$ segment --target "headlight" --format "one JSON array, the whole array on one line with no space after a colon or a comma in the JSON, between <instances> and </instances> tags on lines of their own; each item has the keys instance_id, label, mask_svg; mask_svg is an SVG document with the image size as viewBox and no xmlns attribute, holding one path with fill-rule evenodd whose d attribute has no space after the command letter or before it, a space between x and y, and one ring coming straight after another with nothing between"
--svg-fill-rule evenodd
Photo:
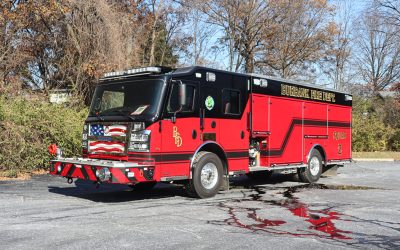
<instances>
[{"instance_id":1,"label":"headlight","mask_svg":"<svg viewBox=\"0 0 400 250\"><path fill-rule=\"evenodd\" d=\"M82 146L83 148L87 148L88 130L88 124L85 124L83 128L82 139Z\"/></svg>"},{"instance_id":2,"label":"headlight","mask_svg":"<svg viewBox=\"0 0 400 250\"><path fill-rule=\"evenodd\" d=\"M140 131L145 129L145 125L142 121L141 123L135 123L133 124L132 131Z\"/></svg>"},{"instance_id":3,"label":"headlight","mask_svg":"<svg viewBox=\"0 0 400 250\"><path fill-rule=\"evenodd\" d=\"M149 138L149 135L147 134L133 133L131 136L131 141L138 142L147 142Z\"/></svg>"},{"instance_id":4,"label":"headlight","mask_svg":"<svg viewBox=\"0 0 400 250\"><path fill-rule=\"evenodd\" d=\"M149 148L150 136L151 131L149 130L141 130L143 131L138 131L132 132L130 139L130 143L129 150L132 151L148 151L150 147Z\"/></svg>"},{"instance_id":5,"label":"headlight","mask_svg":"<svg viewBox=\"0 0 400 250\"><path fill-rule=\"evenodd\" d=\"M131 143L131 145L130 149L137 150L148 150L148 144L146 143Z\"/></svg>"}]
</instances>

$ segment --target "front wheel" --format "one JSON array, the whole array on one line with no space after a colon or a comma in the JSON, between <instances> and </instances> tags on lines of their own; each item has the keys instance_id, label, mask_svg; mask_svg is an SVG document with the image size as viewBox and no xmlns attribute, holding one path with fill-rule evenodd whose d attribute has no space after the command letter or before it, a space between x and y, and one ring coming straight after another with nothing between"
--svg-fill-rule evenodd
<instances>
[{"instance_id":1,"label":"front wheel","mask_svg":"<svg viewBox=\"0 0 400 250\"><path fill-rule=\"evenodd\" d=\"M323 164L322 163L322 158L320 152L317 150L313 150L310 155L309 162L308 160L308 165L306 168L302 168L298 170L299 177L302 182L311 183L317 182L319 179L322 173Z\"/></svg>"},{"instance_id":2,"label":"front wheel","mask_svg":"<svg viewBox=\"0 0 400 250\"><path fill-rule=\"evenodd\" d=\"M197 198L207 198L215 196L220 189L222 183L223 171L223 166L221 161L219 157L213 153L204 151L200 151L195 157L193 164L193 172L192 179L187 182L185 186L186 191L189 196Z\"/></svg>"}]
</instances>

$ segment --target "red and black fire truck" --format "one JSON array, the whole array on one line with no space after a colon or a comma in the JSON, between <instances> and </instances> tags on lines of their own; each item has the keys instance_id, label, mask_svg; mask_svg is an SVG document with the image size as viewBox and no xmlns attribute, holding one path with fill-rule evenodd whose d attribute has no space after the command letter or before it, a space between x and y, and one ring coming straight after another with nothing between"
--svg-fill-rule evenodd
<instances>
[{"instance_id":1,"label":"red and black fire truck","mask_svg":"<svg viewBox=\"0 0 400 250\"><path fill-rule=\"evenodd\" d=\"M64 158L59 156L52 161L50 174L66 177L70 181L74 178L90 180L97 183L120 183L143 189L151 188L158 182L171 182L184 184L187 193L192 196L202 198L214 196L222 188L227 188L229 177L244 174L256 178L267 178L274 171L295 171L302 182L317 182L325 168L351 161L351 140L352 96L346 93L324 88L311 84L254 74L242 74L195 66L176 69L150 67L107 73L99 82L94 93L89 113L83 128L82 158Z\"/></svg>"}]
</instances>

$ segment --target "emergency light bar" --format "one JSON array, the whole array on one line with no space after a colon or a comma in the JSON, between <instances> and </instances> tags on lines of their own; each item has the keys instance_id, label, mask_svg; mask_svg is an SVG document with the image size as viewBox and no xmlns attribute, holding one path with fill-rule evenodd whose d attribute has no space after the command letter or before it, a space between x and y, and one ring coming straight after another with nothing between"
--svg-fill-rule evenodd
<instances>
[{"instance_id":1,"label":"emergency light bar","mask_svg":"<svg viewBox=\"0 0 400 250\"><path fill-rule=\"evenodd\" d=\"M141 68L131 69L124 71L118 71L106 73L104 74L104 78L111 77L122 76L126 75L130 75L148 73L159 73L161 72L161 68L159 67L145 67Z\"/></svg>"}]
</instances>

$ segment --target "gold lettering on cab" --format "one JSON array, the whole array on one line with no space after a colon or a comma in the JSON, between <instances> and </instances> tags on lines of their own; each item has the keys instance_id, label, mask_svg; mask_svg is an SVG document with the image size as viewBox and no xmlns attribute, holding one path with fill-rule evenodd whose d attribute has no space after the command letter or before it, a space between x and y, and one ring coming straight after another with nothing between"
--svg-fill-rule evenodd
<instances>
[{"instance_id":1,"label":"gold lettering on cab","mask_svg":"<svg viewBox=\"0 0 400 250\"><path fill-rule=\"evenodd\" d=\"M316 100L328 102L332 102L332 103L336 102L335 95L336 94L320 90L316 90L303 87L284 85L286 84L281 84L281 95L284 96L294 97L306 99Z\"/></svg>"},{"instance_id":2,"label":"gold lettering on cab","mask_svg":"<svg viewBox=\"0 0 400 250\"><path fill-rule=\"evenodd\" d=\"M182 142L183 142L179 132L178 133L178 129L177 126L174 126L173 129L173 137L175 140L175 142L174 142L177 147L181 147L182 146Z\"/></svg>"},{"instance_id":3,"label":"gold lettering on cab","mask_svg":"<svg viewBox=\"0 0 400 250\"><path fill-rule=\"evenodd\" d=\"M334 132L333 134L334 140L341 140L346 139L347 136L345 132Z\"/></svg>"}]
</instances>

